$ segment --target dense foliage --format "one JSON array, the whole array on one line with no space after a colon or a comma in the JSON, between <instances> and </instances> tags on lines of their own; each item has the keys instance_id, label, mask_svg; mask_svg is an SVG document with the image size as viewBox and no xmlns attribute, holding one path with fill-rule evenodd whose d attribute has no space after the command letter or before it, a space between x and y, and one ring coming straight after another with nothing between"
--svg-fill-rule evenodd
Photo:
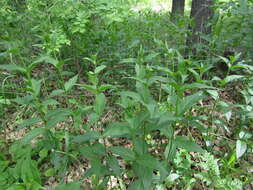
<instances>
[{"instance_id":1,"label":"dense foliage","mask_svg":"<svg viewBox=\"0 0 253 190\"><path fill-rule=\"evenodd\" d=\"M0 0L0 150L0 190L38 190L42 189L69 190L91 189L96 190L110 189L121 190L127 189L131 190L200 189L237 190L253 188L253 133L253 62L253 0L216 1L212 8L215 14L208 24L213 28L210 34L199 34L204 41L188 47L186 42L194 22L189 16L190 1L187 1L186 14L173 21L170 20L170 11L161 8L164 2L119 0ZM197 49L197 53L191 53L192 48Z\"/></svg>"}]
</instances>

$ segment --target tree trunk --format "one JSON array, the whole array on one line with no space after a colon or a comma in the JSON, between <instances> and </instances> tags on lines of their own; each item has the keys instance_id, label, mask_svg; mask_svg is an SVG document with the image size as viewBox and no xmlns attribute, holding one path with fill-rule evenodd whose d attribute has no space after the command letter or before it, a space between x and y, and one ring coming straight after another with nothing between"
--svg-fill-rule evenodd
<instances>
[{"instance_id":1,"label":"tree trunk","mask_svg":"<svg viewBox=\"0 0 253 190\"><path fill-rule=\"evenodd\" d=\"M178 16L183 16L184 14L185 0L173 0L172 7L172 17L173 19Z\"/></svg>"},{"instance_id":2,"label":"tree trunk","mask_svg":"<svg viewBox=\"0 0 253 190\"><path fill-rule=\"evenodd\" d=\"M193 19L193 23L192 34L188 36L186 45L188 49L194 45L205 42L200 36L202 34L207 34L211 33L211 25L208 26L208 21L213 15L213 11L211 7L213 5L214 1L215 0L192 0L191 17ZM193 48L193 54L196 54L196 49Z\"/></svg>"}]
</instances>

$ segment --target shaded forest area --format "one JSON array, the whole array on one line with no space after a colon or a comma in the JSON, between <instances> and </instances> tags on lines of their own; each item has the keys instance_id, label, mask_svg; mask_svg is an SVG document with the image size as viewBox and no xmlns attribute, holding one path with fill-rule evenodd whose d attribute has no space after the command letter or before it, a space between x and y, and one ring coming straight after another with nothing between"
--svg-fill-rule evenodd
<instances>
[{"instance_id":1,"label":"shaded forest area","mask_svg":"<svg viewBox=\"0 0 253 190\"><path fill-rule=\"evenodd\" d=\"M0 0L0 186L0 190L179 190L246 190L253 189L253 34L253 0Z\"/></svg>"}]
</instances>

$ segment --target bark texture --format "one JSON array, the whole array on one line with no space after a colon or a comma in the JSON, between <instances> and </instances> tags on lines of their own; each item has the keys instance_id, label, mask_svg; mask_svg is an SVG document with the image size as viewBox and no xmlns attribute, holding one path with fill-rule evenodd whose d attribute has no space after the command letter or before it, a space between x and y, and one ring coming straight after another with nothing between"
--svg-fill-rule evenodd
<instances>
[{"instance_id":1,"label":"bark texture","mask_svg":"<svg viewBox=\"0 0 253 190\"><path fill-rule=\"evenodd\" d=\"M175 18L177 16L182 16L184 15L185 1L186 0L173 0L172 7L172 18Z\"/></svg>"},{"instance_id":2,"label":"bark texture","mask_svg":"<svg viewBox=\"0 0 253 190\"><path fill-rule=\"evenodd\" d=\"M207 34L211 33L211 25L208 25L208 22L211 17L212 17L214 12L213 11L211 7L214 3L214 0L193 0L192 2L191 15L190 15L193 20L193 26L191 27L192 33L192 34L188 36L187 40L187 44L186 44L188 48L193 46L194 44L201 43L205 43L205 41L204 40L200 38L200 34ZM196 50L193 50L194 54L196 53Z\"/></svg>"}]
</instances>

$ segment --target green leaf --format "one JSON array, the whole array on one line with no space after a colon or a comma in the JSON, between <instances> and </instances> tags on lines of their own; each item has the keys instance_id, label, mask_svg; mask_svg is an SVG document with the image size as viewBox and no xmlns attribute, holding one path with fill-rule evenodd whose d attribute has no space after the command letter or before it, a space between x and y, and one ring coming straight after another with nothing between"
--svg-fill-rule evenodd
<instances>
[{"instance_id":1,"label":"green leaf","mask_svg":"<svg viewBox=\"0 0 253 190\"><path fill-rule=\"evenodd\" d=\"M54 99L48 99L46 100L43 102L42 101L42 105L46 106L51 105L57 105L60 103Z\"/></svg>"},{"instance_id":2,"label":"green leaf","mask_svg":"<svg viewBox=\"0 0 253 190\"><path fill-rule=\"evenodd\" d=\"M50 177L55 175L55 169L54 168L50 168L46 170L44 174L46 177Z\"/></svg>"},{"instance_id":3,"label":"green leaf","mask_svg":"<svg viewBox=\"0 0 253 190\"><path fill-rule=\"evenodd\" d=\"M25 158L22 162L21 164L20 162L21 166L21 176L22 180L26 183L32 183L37 182L34 185L38 186L41 182L40 175L40 173L36 165L35 161L31 160L31 158ZM35 188L38 189L40 188Z\"/></svg>"},{"instance_id":4,"label":"green leaf","mask_svg":"<svg viewBox=\"0 0 253 190\"><path fill-rule=\"evenodd\" d=\"M113 173L117 176L120 176L121 174L121 169L117 159L115 157L111 156L109 156L107 160L108 164L108 166L112 169Z\"/></svg>"},{"instance_id":5,"label":"green leaf","mask_svg":"<svg viewBox=\"0 0 253 190\"><path fill-rule=\"evenodd\" d=\"M237 140L236 143L236 156L238 160L244 153L245 153L247 149L247 145L246 142L245 142L241 140Z\"/></svg>"},{"instance_id":6,"label":"green leaf","mask_svg":"<svg viewBox=\"0 0 253 190\"><path fill-rule=\"evenodd\" d=\"M137 62L137 59L135 58L127 58L122 60L121 59L120 63L133 63Z\"/></svg>"},{"instance_id":7,"label":"green leaf","mask_svg":"<svg viewBox=\"0 0 253 190\"><path fill-rule=\"evenodd\" d=\"M146 141L141 138L134 138L133 141L134 151L139 155L143 155L147 152L148 148L148 146L146 142Z\"/></svg>"},{"instance_id":8,"label":"green leaf","mask_svg":"<svg viewBox=\"0 0 253 190\"><path fill-rule=\"evenodd\" d=\"M58 108L60 109L51 110L47 113L45 117L47 122L45 126L49 128L55 125L60 122L61 122L65 120L67 116L71 115L71 110L66 109L62 109Z\"/></svg>"},{"instance_id":9,"label":"green leaf","mask_svg":"<svg viewBox=\"0 0 253 190\"><path fill-rule=\"evenodd\" d=\"M194 152L204 152L204 151L199 145L194 142L189 140L187 137L181 136L177 136L175 139L175 143L178 148L186 149L187 151Z\"/></svg>"},{"instance_id":10,"label":"green leaf","mask_svg":"<svg viewBox=\"0 0 253 190\"><path fill-rule=\"evenodd\" d=\"M31 87L33 91L33 95L36 96L38 96L40 92L41 85L41 81L39 80L31 79Z\"/></svg>"},{"instance_id":11,"label":"green leaf","mask_svg":"<svg viewBox=\"0 0 253 190\"><path fill-rule=\"evenodd\" d=\"M53 90L49 96L50 98L60 95L65 92L64 90L60 89L56 90Z\"/></svg>"},{"instance_id":12,"label":"green leaf","mask_svg":"<svg viewBox=\"0 0 253 190\"><path fill-rule=\"evenodd\" d=\"M222 60L230 67L231 64L229 59L226 58L221 56L217 56Z\"/></svg>"},{"instance_id":13,"label":"green leaf","mask_svg":"<svg viewBox=\"0 0 253 190\"><path fill-rule=\"evenodd\" d=\"M83 88L93 93L94 94L98 93L97 92L97 87L94 85L87 85L83 84L79 87L82 88Z\"/></svg>"},{"instance_id":14,"label":"green leaf","mask_svg":"<svg viewBox=\"0 0 253 190\"><path fill-rule=\"evenodd\" d=\"M133 169L134 173L138 176L141 181L143 188L140 189L146 190L151 189L150 187L152 183L153 171L153 169L149 167L144 167L146 166L141 165L138 163L134 162L133 167Z\"/></svg>"},{"instance_id":15,"label":"green leaf","mask_svg":"<svg viewBox=\"0 0 253 190\"><path fill-rule=\"evenodd\" d=\"M80 143L82 143L93 140L97 140L97 139L101 138L101 137L100 133L99 133L95 131L89 131L91 132L86 132L85 134L77 136L73 138L73 142Z\"/></svg>"},{"instance_id":16,"label":"green leaf","mask_svg":"<svg viewBox=\"0 0 253 190\"><path fill-rule=\"evenodd\" d=\"M10 72L15 72L26 73L27 72L25 68L19 66L14 64L1 64L0 67L1 70L6 70Z\"/></svg>"},{"instance_id":17,"label":"green leaf","mask_svg":"<svg viewBox=\"0 0 253 190\"><path fill-rule=\"evenodd\" d=\"M101 66L96 67L94 71L95 74L99 74L100 72L106 68L106 66L105 65L101 65Z\"/></svg>"},{"instance_id":18,"label":"green leaf","mask_svg":"<svg viewBox=\"0 0 253 190\"><path fill-rule=\"evenodd\" d=\"M91 124L92 122L93 124L97 122L98 121L100 117L97 113L93 112L92 113L88 115L88 118Z\"/></svg>"},{"instance_id":19,"label":"green leaf","mask_svg":"<svg viewBox=\"0 0 253 190\"><path fill-rule=\"evenodd\" d=\"M35 118L30 118L26 120L23 121L18 127L18 129L21 129L26 127L30 127L32 125L41 121L41 119L37 117L33 117Z\"/></svg>"},{"instance_id":20,"label":"green leaf","mask_svg":"<svg viewBox=\"0 0 253 190\"><path fill-rule=\"evenodd\" d=\"M53 190L81 190L81 182L71 182L67 184L63 184L58 186Z\"/></svg>"},{"instance_id":21,"label":"green leaf","mask_svg":"<svg viewBox=\"0 0 253 190\"><path fill-rule=\"evenodd\" d=\"M142 102L142 100L141 96L137 93L129 91L123 91L125 92L121 92L121 96L125 96L129 97L138 102Z\"/></svg>"},{"instance_id":22,"label":"green leaf","mask_svg":"<svg viewBox=\"0 0 253 190\"><path fill-rule=\"evenodd\" d=\"M149 168L153 170L156 169L158 169L159 163L156 159L149 154L145 154L138 156L138 158L136 160L136 164L137 162L139 166L140 165L146 168Z\"/></svg>"},{"instance_id":23,"label":"green leaf","mask_svg":"<svg viewBox=\"0 0 253 190\"><path fill-rule=\"evenodd\" d=\"M65 90L68 91L76 84L78 77L78 75L75 75L75 76L69 79L64 85Z\"/></svg>"},{"instance_id":24,"label":"green leaf","mask_svg":"<svg viewBox=\"0 0 253 190\"><path fill-rule=\"evenodd\" d=\"M114 146L109 148L112 153L120 156L125 160L127 161L131 161L135 160L135 153L131 150L127 148L119 146Z\"/></svg>"},{"instance_id":25,"label":"green leaf","mask_svg":"<svg viewBox=\"0 0 253 190\"><path fill-rule=\"evenodd\" d=\"M19 104L23 105L27 105L31 103L34 98L33 96L25 96L23 97L19 97L11 100Z\"/></svg>"},{"instance_id":26,"label":"green leaf","mask_svg":"<svg viewBox=\"0 0 253 190\"><path fill-rule=\"evenodd\" d=\"M103 177L109 173L110 173L109 168L104 166L101 162L101 159L103 158L94 158L90 161L91 165L91 168L88 169L84 176L84 178L90 177L95 175L97 178L101 179L101 177ZM103 187L107 184L101 185L103 184L99 184Z\"/></svg>"},{"instance_id":27,"label":"green leaf","mask_svg":"<svg viewBox=\"0 0 253 190\"><path fill-rule=\"evenodd\" d=\"M148 103L150 104L145 104L145 105L148 110L150 114L150 118L154 118L158 112L158 107L156 103Z\"/></svg>"},{"instance_id":28,"label":"green leaf","mask_svg":"<svg viewBox=\"0 0 253 190\"><path fill-rule=\"evenodd\" d=\"M26 190L26 188L24 184L13 184L12 186L7 189L8 190Z\"/></svg>"},{"instance_id":29,"label":"green leaf","mask_svg":"<svg viewBox=\"0 0 253 190\"><path fill-rule=\"evenodd\" d=\"M207 93L211 95L212 97L213 98L215 99L213 100L217 100L219 98L219 94L217 90L207 90Z\"/></svg>"},{"instance_id":30,"label":"green leaf","mask_svg":"<svg viewBox=\"0 0 253 190\"><path fill-rule=\"evenodd\" d=\"M46 131L46 129L42 128L37 128L33 129L28 133L26 135L22 140L21 142L24 144L27 144L32 140L38 136L43 135L44 135L44 134Z\"/></svg>"},{"instance_id":31,"label":"green leaf","mask_svg":"<svg viewBox=\"0 0 253 190\"><path fill-rule=\"evenodd\" d=\"M101 116L105 108L105 96L102 92L101 94L97 95L95 100L94 111L100 116Z\"/></svg>"},{"instance_id":32,"label":"green leaf","mask_svg":"<svg viewBox=\"0 0 253 190\"><path fill-rule=\"evenodd\" d=\"M103 134L104 137L109 137L107 136L113 137L117 137L124 136L131 133L130 132L130 131L128 123L124 122L115 122L117 123L113 123L108 126L105 130Z\"/></svg>"},{"instance_id":33,"label":"green leaf","mask_svg":"<svg viewBox=\"0 0 253 190\"><path fill-rule=\"evenodd\" d=\"M10 105L11 103L9 99L4 98L0 97L0 104Z\"/></svg>"},{"instance_id":34,"label":"green leaf","mask_svg":"<svg viewBox=\"0 0 253 190\"><path fill-rule=\"evenodd\" d=\"M99 92L101 93L106 90L114 88L114 86L113 85L105 84L106 85L101 85L98 89Z\"/></svg>"},{"instance_id":35,"label":"green leaf","mask_svg":"<svg viewBox=\"0 0 253 190\"><path fill-rule=\"evenodd\" d=\"M34 63L39 63L43 62L51 64L57 68L58 62L59 64L59 61L49 56L45 55L42 56L33 62Z\"/></svg>"},{"instance_id":36,"label":"green leaf","mask_svg":"<svg viewBox=\"0 0 253 190\"><path fill-rule=\"evenodd\" d=\"M141 180L136 180L131 184L130 185L127 189L128 190L146 190L144 188Z\"/></svg>"},{"instance_id":37,"label":"green leaf","mask_svg":"<svg viewBox=\"0 0 253 190\"><path fill-rule=\"evenodd\" d=\"M183 115L185 112L189 110L192 106L205 97L204 93L202 92L198 92L194 94L189 96L185 97L185 99L183 99L181 103L178 105L177 106L178 111L177 112L177 116Z\"/></svg>"},{"instance_id":38,"label":"green leaf","mask_svg":"<svg viewBox=\"0 0 253 190\"><path fill-rule=\"evenodd\" d=\"M184 90L185 89L216 89L214 87L200 83L191 83L193 84L189 84L183 85Z\"/></svg>"},{"instance_id":39,"label":"green leaf","mask_svg":"<svg viewBox=\"0 0 253 190\"><path fill-rule=\"evenodd\" d=\"M227 76L224 80L224 81L226 85L229 81L230 82L234 80L237 80L244 77L245 76L239 75L229 75L231 76Z\"/></svg>"},{"instance_id":40,"label":"green leaf","mask_svg":"<svg viewBox=\"0 0 253 190\"><path fill-rule=\"evenodd\" d=\"M103 145L99 143L95 143L95 144L88 146L83 146L79 148L79 150L84 157L91 159L101 158L106 155L105 149L104 145Z\"/></svg>"}]
</instances>

